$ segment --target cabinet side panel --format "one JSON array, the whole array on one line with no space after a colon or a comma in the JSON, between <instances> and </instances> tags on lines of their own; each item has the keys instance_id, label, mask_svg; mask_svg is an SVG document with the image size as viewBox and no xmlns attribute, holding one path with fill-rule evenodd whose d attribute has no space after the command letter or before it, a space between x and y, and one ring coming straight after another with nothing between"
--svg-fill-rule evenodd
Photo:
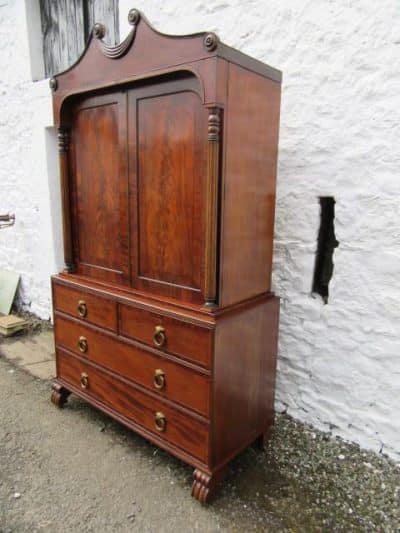
<instances>
[{"instance_id":1,"label":"cabinet side panel","mask_svg":"<svg viewBox=\"0 0 400 533\"><path fill-rule=\"evenodd\" d=\"M227 119L222 221L220 302L223 307L269 291L271 286L271 273L275 202L277 154L279 126L280 98L280 84L230 63L229 68Z\"/></svg>"},{"instance_id":2,"label":"cabinet side panel","mask_svg":"<svg viewBox=\"0 0 400 533\"><path fill-rule=\"evenodd\" d=\"M247 446L258 436L267 431L273 421L278 330L279 310L279 298L271 297L250 308L221 319L217 324L215 336L214 384L213 413L213 466L220 464Z\"/></svg>"}]
</instances>

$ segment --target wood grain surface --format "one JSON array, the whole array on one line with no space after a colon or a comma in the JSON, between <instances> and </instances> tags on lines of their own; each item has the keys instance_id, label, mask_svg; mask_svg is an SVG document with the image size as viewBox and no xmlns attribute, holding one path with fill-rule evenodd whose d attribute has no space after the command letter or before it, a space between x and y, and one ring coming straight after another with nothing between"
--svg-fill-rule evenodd
<instances>
[{"instance_id":1,"label":"wood grain surface","mask_svg":"<svg viewBox=\"0 0 400 533\"><path fill-rule=\"evenodd\" d=\"M87 98L74 109L73 124L71 136L71 156L75 249L75 254L78 272L104 280L127 283L129 278L128 217L128 188L126 132L126 97L123 93L117 92L113 94Z\"/></svg>"},{"instance_id":2,"label":"wood grain surface","mask_svg":"<svg viewBox=\"0 0 400 533\"><path fill-rule=\"evenodd\" d=\"M139 384L161 397L165 397L182 405L190 408L206 416L209 414L209 376L203 372L182 365L164 356L155 350L142 349L139 345L125 342L115 336L94 328L67 319L63 316L56 315L55 322L56 342L58 346L83 357L129 380ZM164 376L162 388L157 388L154 383L155 376L158 369ZM87 343L87 350L83 353L79 348L79 340L83 336Z\"/></svg>"},{"instance_id":3,"label":"wood grain surface","mask_svg":"<svg viewBox=\"0 0 400 533\"><path fill-rule=\"evenodd\" d=\"M53 284L53 303L54 309L80 319L81 320L104 328L108 330L117 331L117 305L115 301L89 293L83 289L76 289L57 284ZM85 311L84 317L80 313L80 304Z\"/></svg>"},{"instance_id":4,"label":"wood grain surface","mask_svg":"<svg viewBox=\"0 0 400 533\"><path fill-rule=\"evenodd\" d=\"M235 65L229 65L229 82L228 115L225 152L224 196L221 244L221 304L225 306L270 291L274 225L277 155L280 101L280 85ZM244 98L244 93L250 97Z\"/></svg>"},{"instance_id":5,"label":"wood grain surface","mask_svg":"<svg viewBox=\"0 0 400 533\"><path fill-rule=\"evenodd\" d=\"M103 404L130 420L134 421L152 433L176 445L201 460L205 461L208 454L208 425L195 418L181 412L171 407L161 400L157 400L134 387L93 365L59 350L57 355L58 359L58 370L64 381L81 390L82 395L92 396ZM161 432L156 429L155 420L157 412L165 415L165 430ZM81 388L81 376L85 373L88 377L88 385L86 389Z\"/></svg>"},{"instance_id":6,"label":"wood grain surface","mask_svg":"<svg viewBox=\"0 0 400 533\"><path fill-rule=\"evenodd\" d=\"M165 331L165 343L161 348L162 350L185 358L207 368L211 367L213 344L213 332L208 329L195 326L155 312L144 311L132 306L121 305L120 308L120 332L123 336L137 340L149 345L154 346L153 338L156 326L160 325L164 327Z\"/></svg>"},{"instance_id":7,"label":"wood grain surface","mask_svg":"<svg viewBox=\"0 0 400 533\"><path fill-rule=\"evenodd\" d=\"M193 78L185 78L179 83L161 83L129 92L129 138L130 152L133 156L130 167L130 188L133 199L131 226L131 246L132 284L137 288L186 300L200 302L204 291L204 229L206 149L206 114L199 98L193 91L197 84Z\"/></svg>"}]
</instances>

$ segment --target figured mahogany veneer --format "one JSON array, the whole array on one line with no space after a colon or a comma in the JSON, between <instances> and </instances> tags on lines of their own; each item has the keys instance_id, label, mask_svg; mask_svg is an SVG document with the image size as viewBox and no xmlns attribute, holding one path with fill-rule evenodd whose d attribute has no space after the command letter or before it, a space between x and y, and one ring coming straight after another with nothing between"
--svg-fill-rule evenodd
<instances>
[{"instance_id":1,"label":"figured mahogany veneer","mask_svg":"<svg viewBox=\"0 0 400 533\"><path fill-rule=\"evenodd\" d=\"M261 442L273 423L279 301L271 292L271 279L281 76L280 72L221 43L213 32L179 37L166 36L153 29L139 11L131 10L128 17L133 30L124 42L114 48L103 43L104 26L97 24L81 58L69 69L52 79L54 119L59 135L65 270L52 279L56 347L57 377L52 386L52 402L62 408L71 391L134 430L195 467L192 495L204 504L211 498L231 459L254 441Z\"/></svg>"},{"instance_id":2,"label":"figured mahogany veneer","mask_svg":"<svg viewBox=\"0 0 400 533\"><path fill-rule=\"evenodd\" d=\"M151 390L159 395L180 403L206 416L209 412L209 375L203 370L198 370L191 365L187 366L162 354L157 350L142 349L138 344L122 342L119 338L104 331L83 325L76 321L72 321L56 313L55 320L55 333L57 341L57 345L69 351L118 374ZM82 337L86 341L82 345Z\"/></svg>"},{"instance_id":3,"label":"figured mahogany veneer","mask_svg":"<svg viewBox=\"0 0 400 533\"><path fill-rule=\"evenodd\" d=\"M75 105L72 117L69 157L71 173L73 219L77 222L71 226L75 251L75 261L78 271L85 275L112 282L125 284L129 283L129 236L127 215L129 207L127 174L126 117L127 107L125 94L119 91L106 95L87 97ZM117 181L114 176L120 176Z\"/></svg>"},{"instance_id":4,"label":"figured mahogany veneer","mask_svg":"<svg viewBox=\"0 0 400 533\"><path fill-rule=\"evenodd\" d=\"M120 327L121 335L137 340L146 344L154 346L154 336L157 326L162 326L164 330L164 340L162 345L162 349L178 356L182 357L207 368L211 366L213 347L213 336L210 330L177 320L159 313L154 313L142 310L132 306L122 305L120 308Z\"/></svg>"},{"instance_id":5,"label":"figured mahogany veneer","mask_svg":"<svg viewBox=\"0 0 400 533\"><path fill-rule=\"evenodd\" d=\"M117 307L114 301L95 295L89 293L83 290L78 290L59 284L53 284L53 304L55 311L60 311L80 319L85 322L96 325L105 329L113 331L117 331Z\"/></svg>"},{"instance_id":6,"label":"figured mahogany veneer","mask_svg":"<svg viewBox=\"0 0 400 533\"><path fill-rule=\"evenodd\" d=\"M59 350L57 354L58 370L64 383L74 391L95 401L100 402L106 407L130 421L176 445L203 462L207 461L208 447L208 426L207 422L196 418L171 407L171 406L116 378L101 369ZM164 423L157 422L157 413L164 415ZM87 381L82 383L82 374L86 377Z\"/></svg>"}]
</instances>

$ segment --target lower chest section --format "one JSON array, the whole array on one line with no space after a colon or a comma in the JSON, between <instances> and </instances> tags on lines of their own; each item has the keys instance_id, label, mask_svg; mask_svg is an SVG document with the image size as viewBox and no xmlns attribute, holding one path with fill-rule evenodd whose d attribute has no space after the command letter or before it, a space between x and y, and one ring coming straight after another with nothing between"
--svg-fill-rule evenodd
<instances>
[{"instance_id":1,"label":"lower chest section","mask_svg":"<svg viewBox=\"0 0 400 533\"><path fill-rule=\"evenodd\" d=\"M53 282L54 316L57 370L56 386L78 395L156 444L207 473L218 471L234 456L267 431L273 421L273 410L279 301L271 297L214 315L180 308L173 305L94 286L77 283L57 277Z\"/></svg>"},{"instance_id":2,"label":"lower chest section","mask_svg":"<svg viewBox=\"0 0 400 533\"><path fill-rule=\"evenodd\" d=\"M179 319L159 309L144 308L100 292L55 283L53 287L55 336L57 368L57 379L70 390L173 453L189 462L205 464L209 463L212 390L213 329L190 320Z\"/></svg>"}]
</instances>

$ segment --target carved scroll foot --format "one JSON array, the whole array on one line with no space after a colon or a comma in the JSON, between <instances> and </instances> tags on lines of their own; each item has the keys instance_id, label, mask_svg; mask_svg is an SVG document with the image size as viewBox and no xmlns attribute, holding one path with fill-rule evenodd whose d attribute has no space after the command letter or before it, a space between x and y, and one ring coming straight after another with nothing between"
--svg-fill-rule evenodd
<instances>
[{"instance_id":1,"label":"carved scroll foot","mask_svg":"<svg viewBox=\"0 0 400 533\"><path fill-rule=\"evenodd\" d=\"M195 469L193 475L194 479L192 487L191 495L196 499L203 505L209 502L213 496L218 485L224 476L225 472L225 468L224 468L212 474L205 473L198 469Z\"/></svg>"},{"instance_id":2,"label":"carved scroll foot","mask_svg":"<svg viewBox=\"0 0 400 533\"><path fill-rule=\"evenodd\" d=\"M52 389L51 398L52 403L56 405L57 407L62 408L65 404L67 401L68 397L71 393L71 392L55 381L52 385Z\"/></svg>"}]
</instances>

